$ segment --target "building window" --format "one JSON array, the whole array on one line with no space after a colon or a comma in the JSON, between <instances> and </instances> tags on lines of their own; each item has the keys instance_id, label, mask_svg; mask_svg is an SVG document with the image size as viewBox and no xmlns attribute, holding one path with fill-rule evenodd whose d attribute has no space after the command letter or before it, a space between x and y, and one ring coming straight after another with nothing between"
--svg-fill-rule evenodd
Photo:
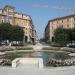
<instances>
[{"instance_id":1,"label":"building window","mask_svg":"<svg viewBox=\"0 0 75 75\"><path fill-rule=\"evenodd\" d=\"M58 25L58 20L57 23Z\"/></svg>"},{"instance_id":2,"label":"building window","mask_svg":"<svg viewBox=\"0 0 75 75\"><path fill-rule=\"evenodd\" d=\"M27 28L26 29L27 31Z\"/></svg>"},{"instance_id":3,"label":"building window","mask_svg":"<svg viewBox=\"0 0 75 75\"><path fill-rule=\"evenodd\" d=\"M26 33L27 35L27 32Z\"/></svg>"},{"instance_id":4,"label":"building window","mask_svg":"<svg viewBox=\"0 0 75 75\"><path fill-rule=\"evenodd\" d=\"M26 20L26 24L28 27L28 20Z\"/></svg>"},{"instance_id":5,"label":"building window","mask_svg":"<svg viewBox=\"0 0 75 75\"><path fill-rule=\"evenodd\" d=\"M69 18L66 20L69 21Z\"/></svg>"},{"instance_id":6,"label":"building window","mask_svg":"<svg viewBox=\"0 0 75 75\"><path fill-rule=\"evenodd\" d=\"M69 24L67 24L67 28L69 28Z\"/></svg>"},{"instance_id":7,"label":"building window","mask_svg":"<svg viewBox=\"0 0 75 75\"><path fill-rule=\"evenodd\" d=\"M63 24L63 19L62 22Z\"/></svg>"},{"instance_id":8,"label":"building window","mask_svg":"<svg viewBox=\"0 0 75 75\"><path fill-rule=\"evenodd\" d=\"M3 18L1 22L3 23L4 22Z\"/></svg>"},{"instance_id":9,"label":"building window","mask_svg":"<svg viewBox=\"0 0 75 75\"><path fill-rule=\"evenodd\" d=\"M54 42L54 37L52 37L52 42Z\"/></svg>"}]
</instances>

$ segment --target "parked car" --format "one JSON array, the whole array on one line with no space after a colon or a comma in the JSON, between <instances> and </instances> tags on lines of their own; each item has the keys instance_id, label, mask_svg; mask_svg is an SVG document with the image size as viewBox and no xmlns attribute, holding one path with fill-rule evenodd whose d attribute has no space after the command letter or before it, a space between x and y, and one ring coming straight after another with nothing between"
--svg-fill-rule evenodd
<instances>
[{"instance_id":1,"label":"parked car","mask_svg":"<svg viewBox=\"0 0 75 75\"><path fill-rule=\"evenodd\" d=\"M71 48L75 48L75 42L71 42L67 44L67 47Z\"/></svg>"},{"instance_id":2,"label":"parked car","mask_svg":"<svg viewBox=\"0 0 75 75\"><path fill-rule=\"evenodd\" d=\"M11 45L14 46L23 46L23 42L19 41L15 42L17 41L12 41Z\"/></svg>"}]
</instances>

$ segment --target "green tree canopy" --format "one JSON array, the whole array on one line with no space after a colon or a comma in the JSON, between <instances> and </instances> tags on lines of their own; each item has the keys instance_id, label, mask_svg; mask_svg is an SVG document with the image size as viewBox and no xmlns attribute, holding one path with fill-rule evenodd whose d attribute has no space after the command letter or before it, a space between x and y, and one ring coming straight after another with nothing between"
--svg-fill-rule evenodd
<instances>
[{"instance_id":1,"label":"green tree canopy","mask_svg":"<svg viewBox=\"0 0 75 75\"><path fill-rule=\"evenodd\" d=\"M68 35L69 31L69 30L61 28L57 28L54 33L54 41L61 46L62 46L66 45L69 41L69 33Z\"/></svg>"},{"instance_id":2,"label":"green tree canopy","mask_svg":"<svg viewBox=\"0 0 75 75\"><path fill-rule=\"evenodd\" d=\"M10 39L11 34L10 29L11 31L11 25L7 23L3 23L1 24L0 25L0 37L3 41L4 40Z\"/></svg>"},{"instance_id":3,"label":"green tree canopy","mask_svg":"<svg viewBox=\"0 0 75 75\"><path fill-rule=\"evenodd\" d=\"M24 32L22 27L14 25L12 25L8 23L4 23L0 24L0 39L3 40L18 41L22 41L23 40Z\"/></svg>"}]
</instances>

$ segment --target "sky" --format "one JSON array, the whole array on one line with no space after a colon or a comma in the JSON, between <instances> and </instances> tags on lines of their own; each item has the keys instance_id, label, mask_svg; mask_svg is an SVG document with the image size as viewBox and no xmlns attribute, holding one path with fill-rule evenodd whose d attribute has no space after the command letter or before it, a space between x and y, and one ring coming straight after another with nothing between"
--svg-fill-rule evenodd
<instances>
[{"instance_id":1,"label":"sky","mask_svg":"<svg viewBox=\"0 0 75 75\"><path fill-rule=\"evenodd\" d=\"M68 15L73 14L75 14L75 0L0 0L0 8L2 8L6 5L10 5L14 7L15 7L16 11L24 13L31 16L31 17L33 21L33 23L37 32L38 37L41 38L44 36L44 31L47 24L49 20L59 17Z\"/></svg>"}]
</instances>

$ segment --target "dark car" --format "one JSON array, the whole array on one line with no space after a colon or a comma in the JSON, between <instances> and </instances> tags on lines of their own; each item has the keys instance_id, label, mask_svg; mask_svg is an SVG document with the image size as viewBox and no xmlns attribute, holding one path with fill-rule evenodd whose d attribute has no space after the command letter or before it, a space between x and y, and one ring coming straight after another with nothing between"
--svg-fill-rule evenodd
<instances>
[{"instance_id":1,"label":"dark car","mask_svg":"<svg viewBox=\"0 0 75 75\"><path fill-rule=\"evenodd\" d=\"M71 48L75 48L75 42L71 42L73 43L69 43L68 42L67 47Z\"/></svg>"}]
</instances>

